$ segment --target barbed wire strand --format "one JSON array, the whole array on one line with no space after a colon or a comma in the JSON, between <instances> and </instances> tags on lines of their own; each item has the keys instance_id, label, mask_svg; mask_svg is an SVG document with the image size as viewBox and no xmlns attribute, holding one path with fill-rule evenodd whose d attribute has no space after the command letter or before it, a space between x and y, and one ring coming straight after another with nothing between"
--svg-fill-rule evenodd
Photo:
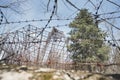
<instances>
[{"instance_id":1,"label":"barbed wire strand","mask_svg":"<svg viewBox=\"0 0 120 80\"><path fill-rule=\"evenodd\" d=\"M119 7L120 7L120 5L119 5L116 3L112 1L108 0L107 1L109 2Z\"/></svg>"},{"instance_id":2,"label":"barbed wire strand","mask_svg":"<svg viewBox=\"0 0 120 80\"><path fill-rule=\"evenodd\" d=\"M0 8L0 15L1 13L0 20L0 26L3 20L3 13Z\"/></svg>"},{"instance_id":3,"label":"barbed wire strand","mask_svg":"<svg viewBox=\"0 0 120 80\"><path fill-rule=\"evenodd\" d=\"M45 26L42 30L36 37L36 38L33 39L33 41L40 35L41 35L41 39L42 41L42 36L44 31L47 27L48 25L51 21L54 14L57 7L57 0L54 0L54 4L52 13L51 14L50 18Z\"/></svg>"},{"instance_id":4,"label":"barbed wire strand","mask_svg":"<svg viewBox=\"0 0 120 80\"><path fill-rule=\"evenodd\" d=\"M68 3L73 7L79 11L82 10L80 9L73 4L73 3L68 0L65 1Z\"/></svg>"}]
</instances>

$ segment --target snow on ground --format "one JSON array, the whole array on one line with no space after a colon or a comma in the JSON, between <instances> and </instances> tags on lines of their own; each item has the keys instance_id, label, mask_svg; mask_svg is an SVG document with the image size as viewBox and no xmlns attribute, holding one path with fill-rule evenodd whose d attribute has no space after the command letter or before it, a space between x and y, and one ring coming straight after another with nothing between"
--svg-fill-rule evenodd
<instances>
[{"instance_id":1,"label":"snow on ground","mask_svg":"<svg viewBox=\"0 0 120 80\"><path fill-rule=\"evenodd\" d=\"M16 67L9 68L9 66L4 67L6 66L1 67L0 65L0 80L116 80L114 79L110 76L104 76L103 74L95 73L91 73L87 71L86 73L86 71L82 71L78 70L79 71L71 70L59 70L47 68L37 68L37 69L33 67L34 68L24 67L26 66L22 67L24 66L17 68L19 67L14 68Z\"/></svg>"},{"instance_id":2,"label":"snow on ground","mask_svg":"<svg viewBox=\"0 0 120 80\"><path fill-rule=\"evenodd\" d=\"M0 74L0 76L2 79L0 80L29 80L30 77L32 77L32 74L25 72L17 73L19 72L2 72L4 73Z\"/></svg>"}]
</instances>

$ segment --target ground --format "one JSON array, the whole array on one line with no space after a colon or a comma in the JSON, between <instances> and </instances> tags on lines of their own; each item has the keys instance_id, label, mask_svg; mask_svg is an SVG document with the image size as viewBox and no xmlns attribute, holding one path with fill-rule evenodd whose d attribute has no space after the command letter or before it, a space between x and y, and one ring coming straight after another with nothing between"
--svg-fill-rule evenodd
<instances>
[{"instance_id":1,"label":"ground","mask_svg":"<svg viewBox=\"0 0 120 80\"><path fill-rule=\"evenodd\" d=\"M118 74L111 74L95 73L91 73L87 71L83 71L77 70L79 71L71 70L59 70L47 68L34 67L18 66L13 66L3 65L1 66L0 67L0 80L119 80L120 78L119 79L120 75Z\"/></svg>"}]
</instances>

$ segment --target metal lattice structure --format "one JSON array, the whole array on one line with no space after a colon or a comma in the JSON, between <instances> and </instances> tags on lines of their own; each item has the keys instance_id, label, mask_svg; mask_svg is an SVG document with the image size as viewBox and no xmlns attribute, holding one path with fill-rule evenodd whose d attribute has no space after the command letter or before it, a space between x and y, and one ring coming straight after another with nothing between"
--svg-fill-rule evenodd
<instances>
[{"instance_id":1,"label":"metal lattice structure","mask_svg":"<svg viewBox=\"0 0 120 80\"><path fill-rule=\"evenodd\" d=\"M33 27L35 26L29 25L13 32L5 33L0 35L1 37L2 41L1 39L0 46L0 53L1 61L3 61L9 64L26 65L38 65L40 66L47 65L47 63L61 63L67 59L66 55L68 54L66 46L66 39L63 32L61 31L60 31L54 27L53 27L51 31L49 32L45 30L43 32L43 28ZM2 38L2 37L6 37L4 38Z\"/></svg>"}]
</instances>

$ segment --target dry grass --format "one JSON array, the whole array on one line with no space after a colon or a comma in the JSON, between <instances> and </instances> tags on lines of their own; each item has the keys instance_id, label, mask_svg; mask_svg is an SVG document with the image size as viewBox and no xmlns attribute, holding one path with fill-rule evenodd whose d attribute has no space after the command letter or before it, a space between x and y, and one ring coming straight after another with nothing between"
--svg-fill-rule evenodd
<instances>
[{"instance_id":1,"label":"dry grass","mask_svg":"<svg viewBox=\"0 0 120 80\"><path fill-rule=\"evenodd\" d=\"M108 77L103 76L105 75L96 74L92 74L90 75L84 79L82 80L112 80Z\"/></svg>"},{"instance_id":2,"label":"dry grass","mask_svg":"<svg viewBox=\"0 0 120 80\"><path fill-rule=\"evenodd\" d=\"M29 80L52 80L53 73L33 73L33 77Z\"/></svg>"}]
</instances>

